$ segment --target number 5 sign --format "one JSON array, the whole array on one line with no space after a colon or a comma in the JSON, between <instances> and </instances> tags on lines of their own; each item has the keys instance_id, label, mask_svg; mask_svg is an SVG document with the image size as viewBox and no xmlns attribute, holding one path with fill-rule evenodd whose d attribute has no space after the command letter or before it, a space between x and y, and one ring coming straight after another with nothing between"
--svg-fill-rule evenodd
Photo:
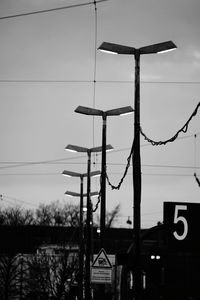
<instances>
[{"instance_id":1,"label":"number 5 sign","mask_svg":"<svg viewBox=\"0 0 200 300\"><path fill-rule=\"evenodd\" d=\"M164 202L164 223L167 241L168 246L171 250L186 251L194 252L200 249L200 235L199 231L200 225L200 204L196 203L190 203L168 202Z\"/></svg>"}]
</instances>

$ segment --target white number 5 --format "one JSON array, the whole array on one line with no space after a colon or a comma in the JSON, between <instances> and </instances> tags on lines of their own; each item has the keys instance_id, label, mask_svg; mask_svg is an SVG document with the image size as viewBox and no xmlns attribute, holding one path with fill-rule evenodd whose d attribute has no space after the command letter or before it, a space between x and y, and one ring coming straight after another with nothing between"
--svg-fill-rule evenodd
<instances>
[{"instance_id":1,"label":"white number 5","mask_svg":"<svg viewBox=\"0 0 200 300\"><path fill-rule=\"evenodd\" d=\"M181 235L179 234L175 231L173 232L174 236L177 240L184 240L186 238L188 231L188 224L186 218L182 216L178 216L179 209L180 210L187 210L187 206L185 205L176 205L175 208L174 219L174 223L177 224L178 222L182 222L184 227L183 232Z\"/></svg>"}]
</instances>

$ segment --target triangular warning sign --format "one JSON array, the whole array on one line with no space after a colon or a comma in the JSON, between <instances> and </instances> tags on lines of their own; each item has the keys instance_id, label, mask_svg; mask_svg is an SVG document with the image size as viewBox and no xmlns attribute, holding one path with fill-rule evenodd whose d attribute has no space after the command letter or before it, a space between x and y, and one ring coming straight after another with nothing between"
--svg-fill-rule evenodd
<instances>
[{"instance_id":1,"label":"triangular warning sign","mask_svg":"<svg viewBox=\"0 0 200 300\"><path fill-rule=\"evenodd\" d=\"M111 262L110 261L104 249L102 248L97 255L92 265L92 267L97 268L112 268Z\"/></svg>"}]
</instances>

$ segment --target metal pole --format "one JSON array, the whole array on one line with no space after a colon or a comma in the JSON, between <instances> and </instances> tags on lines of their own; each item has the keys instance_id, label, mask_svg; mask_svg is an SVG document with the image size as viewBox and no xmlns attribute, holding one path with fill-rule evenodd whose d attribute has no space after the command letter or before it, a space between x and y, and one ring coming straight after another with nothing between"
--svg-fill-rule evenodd
<instances>
[{"instance_id":1,"label":"metal pole","mask_svg":"<svg viewBox=\"0 0 200 300\"><path fill-rule=\"evenodd\" d=\"M105 227L106 207L106 122L107 118L106 113L103 113L103 118L102 137L102 162L101 181L101 206L100 225L100 236L101 246L103 249L104 245L104 241Z\"/></svg>"},{"instance_id":2,"label":"metal pole","mask_svg":"<svg viewBox=\"0 0 200 300\"><path fill-rule=\"evenodd\" d=\"M78 281L79 289L79 300L83 300L83 268L84 254L83 237L83 176L80 176L80 182L81 180L80 187L80 218L79 223L80 221L79 228L80 229L79 232L80 248L79 251L79 283Z\"/></svg>"},{"instance_id":3,"label":"metal pole","mask_svg":"<svg viewBox=\"0 0 200 300\"><path fill-rule=\"evenodd\" d=\"M134 151L132 156L133 172L134 203L133 208L133 215L134 231L135 253L135 257L134 261L135 263L134 268L135 270L134 275L135 273L134 279L135 285L135 300L139 300L141 295L141 247L140 242L141 216L140 208L141 204L141 169L140 146L140 54L139 50L136 50L135 57L135 101L134 106L135 111L134 118Z\"/></svg>"},{"instance_id":4,"label":"metal pole","mask_svg":"<svg viewBox=\"0 0 200 300\"><path fill-rule=\"evenodd\" d=\"M91 295L90 276L90 265L91 247L91 228L90 224L91 218L91 212L90 193L90 177L91 159L91 153L92 152L88 151L88 162L87 181L87 211L86 230L86 256L85 269L86 273L85 278L85 299L90 300L91 300Z\"/></svg>"}]
</instances>

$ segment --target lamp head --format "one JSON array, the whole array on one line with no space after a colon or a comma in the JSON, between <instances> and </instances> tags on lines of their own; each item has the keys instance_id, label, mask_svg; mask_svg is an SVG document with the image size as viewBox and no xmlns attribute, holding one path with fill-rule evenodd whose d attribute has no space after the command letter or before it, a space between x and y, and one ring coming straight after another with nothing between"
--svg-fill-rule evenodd
<instances>
[{"instance_id":1,"label":"lamp head","mask_svg":"<svg viewBox=\"0 0 200 300\"><path fill-rule=\"evenodd\" d=\"M113 54L121 54L134 55L135 53L135 48L121 45L112 43L104 42L103 42L98 49L99 50L103 52L105 52Z\"/></svg>"},{"instance_id":2,"label":"lamp head","mask_svg":"<svg viewBox=\"0 0 200 300\"><path fill-rule=\"evenodd\" d=\"M141 55L142 54L148 54L163 53L171 51L176 49L178 47L171 41L168 41L164 42L147 46L143 47L142 46L139 50Z\"/></svg>"},{"instance_id":3,"label":"lamp head","mask_svg":"<svg viewBox=\"0 0 200 300\"><path fill-rule=\"evenodd\" d=\"M102 43L98 49L98 50L109 53L116 54L132 55L141 54L149 54L162 53L166 52L171 51L177 48L177 46L171 41L167 41L165 42L159 43L142 47L137 49L137 48L121 45L112 43L104 42Z\"/></svg>"}]
</instances>

